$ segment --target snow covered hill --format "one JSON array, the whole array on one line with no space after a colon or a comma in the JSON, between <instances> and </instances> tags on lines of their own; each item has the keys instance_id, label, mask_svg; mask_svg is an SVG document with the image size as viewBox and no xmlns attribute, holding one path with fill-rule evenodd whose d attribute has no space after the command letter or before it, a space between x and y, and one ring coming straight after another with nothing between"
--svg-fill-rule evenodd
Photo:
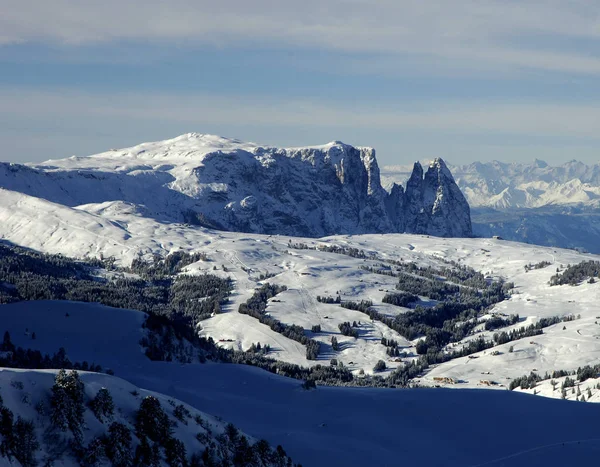
<instances>
[{"instance_id":1,"label":"snow covered hill","mask_svg":"<svg viewBox=\"0 0 600 467\"><path fill-rule=\"evenodd\" d=\"M137 349L137 337L140 332L140 313L87 304L66 302L27 302L0 307L0 323L10 331L14 344L53 353L59 341L72 360L94 360L113 368L117 377L81 373L90 396L102 386L108 387L123 414L118 414L127 424L145 394L153 394L170 415L175 411L168 399L179 405L180 400L192 414L203 412L202 419L214 424L217 434L223 425L220 418L231 421L248 435L282 445L295 461L307 466L345 465L350 466L374 465L391 466L405 463L425 465L472 466L584 465L595 460L600 444L597 428L600 406L531 396L505 391L422 389L319 388L308 391L301 388L299 382L240 365L151 362ZM5 370L0 372L0 391L6 404L16 413L36 419L35 405L22 402L26 394L32 403L45 393L53 381L53 373ZM191 419L186 426L177 420L177 432L190 432L189 444L199 443L192 435L203 430ZM88 437L101 427L88 412ZM24 333L25 326L36 331L36 341ZM117 330L121 345L115 347L117 340L105 341Z\"/></svg>"},{"instance_id":2,"label":"snow covered hill","mask_svg":"<svg viewBox=\"0 0 600 467\"><path fill-rule=\"evenodd\" d=\"M0 455L0 465L132 465L144 465L152 459L159 465L189 465L190 461L203 466L210 459L223 465L233 465L233 458L244 456L252 457L256 465L273 466L288 465L288 458L282 450L276 451L267 444L261 443L222 421L174 398L140 388L120 378L99 373L0 369L0 415L2 422L0 441L4 446ZM11 430L6 426L10 419L14 420ZM66 426L61 426L63 418Z\"/></svg>"},{"instance_id":3,"label":"snow covered hill","mask_svg":"<svg viewBox=\"0 0 600 467\"><path fill-rule=\"evenodd\" d=\"M258 342L271 348L270 356L282 361L308 366L330 363L333 358L357 375L371 373L379 360L386 362L387 369L379 374L386 375L416 358L419 338L408 339L379 320L372 320L362 312L318 301L318 297L338 297L345 301L371 301L373 309L383 316L393 317L410 310L381 301L385 295L396 290L398 278L369 271L364 267L380 267L381 261L394 261L443 269L451 261L471 267L491 279L501 279L515 283L514 295L496 305L483 320L495 315L519 315L521 322L505 330L536 323L543 318L582 315L563 332L561 324L550 325L543 340L523 338L512 343L521 353L508 354L508 344L500 348L504 355L494 356L482 353L479 359L454 359L436 366L420 382L435 385L434 376L446 376L463 380L463 387L482 387L482 372L494 372L494 380L507 387L511 378L519 377L535 368L540 371L573 370L580 366L594 363L599 348L593 333L597 302L600 297L600 286L596 283L576 286L549 286L548 281L556 270L595 257L573 251L548 248L490 239L451 239L403 234L340 236L312 239L226 232L177 224L159 223L131 212L122 205L106 206L96 213L64 207L22 195L15 195L23 207L19 216L10 215L15 209L0 208L1 228L4 239L42 251L77 257L115 257L118 264L127 265L140 256L165 255L181 250L204 253L208 259L186 266L184 274L216 274L233 279L234 291L223 311L200 322L201 335L212 338L221 346L245 351ZM316 360L307 360L305 345L276 332L253 317L237 311L265 281L288 288L267 303L266 313L284 324L301 326L307 336L321 343L322 351ZM382 339L395 341L408 357L390 357ZM358 338L342 334L340 325L357 322ZM494 331L484 331L483 321L474 336L492 340ZM564 341L580 345L579 353L564 352ZM353 256L336 252L341 249L361 251L364 256ZM526 271L525 266L549 262L545 268ZM341 350L331 348L331 337L336 337ZM422 297L420 305L431 306L436 303ZM472 337L468 337L455 348L468 344ZM319 332L312 332L313 326L319 326Z\"/></svg>"},{"instance_id":4,"label":"snow covered hill","mask_svg":"<svg viewBox=\"0 0 600 467\"><path fill-rule=\"evenodd\" d=\"M337 141L321 146L282 149L265 147L210 135L191 133L169 140L143 144L127 149L110 151L92 156L49 161L40 165L0 164L0 187L67 207L96 212L115 208L109 203L123 203L132 213L163 222L183 222L226 230L316 237L338 233L401 232L425 233L440 236L471 236L469 207L442 159L435 160L424 174L420 164L415 165L413 176L405 194L402 186L393 186L389 193L382 188L374 149L356 148Z\"/></svg>"}]
</instances>

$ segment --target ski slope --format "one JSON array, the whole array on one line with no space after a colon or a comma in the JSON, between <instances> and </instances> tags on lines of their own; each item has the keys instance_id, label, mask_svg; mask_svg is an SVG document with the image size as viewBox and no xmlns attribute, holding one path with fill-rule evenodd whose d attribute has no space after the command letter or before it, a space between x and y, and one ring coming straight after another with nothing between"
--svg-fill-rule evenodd
<instances>
[{"instance_id":1,"label":"ski slope","mask_svg":"<svg viewBox=\"0 0 600 467\"><path fill-rule=\"evenodd\" d=\"M9 331L15 344L53 353L58 345L66 347L70 359L95 361L114 370L116 375L145 390L156 391L189 404L195 408L234 423L251 436L268 439L273 445L282 444L295 461L307 466L340 465L344 466L416 464L423 465L478 466L583 465L594 461L600 448L600 436L597 426L600 409L598 405L556 400L503 391L424 389L394 389L320 388L311 391L301 390L299 382L273 375L251 367L221 364L183 364L149 361L143 356L135 340L140 332L141 313L89 304L65 302L23 302L0 306L0 323ZM39 336L34 340L24 332L26 326ZM103 375L93 375L85 378L110 378Z\"/></svg>"}]
</instances>

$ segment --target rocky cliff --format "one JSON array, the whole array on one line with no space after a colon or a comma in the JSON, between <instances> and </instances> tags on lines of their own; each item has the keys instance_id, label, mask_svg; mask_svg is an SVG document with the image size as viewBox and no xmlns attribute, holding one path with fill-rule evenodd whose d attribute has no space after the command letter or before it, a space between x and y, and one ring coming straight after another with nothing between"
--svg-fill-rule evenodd
<instances>
[{"instance_id":1,"label":"rocky cliff","mask_svg":"<svg viewBox=\"0 0 600 467\"><path fill-rule=\"evenodd\" d=\"M472 236L469 206L443 161L437 158L425 173L417 162L405 191L400 185L393 185L388 193L382 186L374 149L354 147L337 141L321 146L285 149L266 147L213 136L191 133L171 140L143 144L123 150L115 150L93 156L50 161L37 166L0 164L0 187L84 210L101 211L107 202L119 202L130 211L165 222L188 222L219 229L258 233L317 237L342 233L351 234L401 232L428 234L439 236Z\"/></svg>"}]
</instances>

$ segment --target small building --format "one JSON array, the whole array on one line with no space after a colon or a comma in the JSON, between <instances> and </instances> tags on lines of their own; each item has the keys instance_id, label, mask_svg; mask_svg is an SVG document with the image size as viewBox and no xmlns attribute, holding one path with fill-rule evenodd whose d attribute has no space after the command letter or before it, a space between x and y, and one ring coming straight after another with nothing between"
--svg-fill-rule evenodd
<instances>
[{"instance_id":1,"label":"small building","mask_svg":"<svg viewBox=\"0 0 600 467\"><path fill-rule=\"evenodd\" d=\"M492 238L496 240L502 240L504 239L500 236L496 235L495 234Z\"/></svg>"}]
</instances>

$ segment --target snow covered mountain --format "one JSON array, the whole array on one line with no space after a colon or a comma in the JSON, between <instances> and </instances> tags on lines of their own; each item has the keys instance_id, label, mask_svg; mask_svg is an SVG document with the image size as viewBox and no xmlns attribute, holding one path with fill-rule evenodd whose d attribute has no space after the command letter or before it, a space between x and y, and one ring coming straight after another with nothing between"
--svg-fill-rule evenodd
<instances>
[{"instance_id":1,"label":"snow covered mountain","mask_svg":"<svg viewBox=\"0 0 600 467\"><path fill-rule=\"evenodd\" d=\"M455 177L457 183L472 207L489 207L498 209L515 208L534 208L551 205L568 205L579 204L596 208L600 206L600 164L589 165L573 160L558 166L550 166L546 162L537 159L531 164L516 163L506 163L495 161L485 163L477 162L467 165L449 166ZM385 182L402 182L410 177L410 168L405 166L385 166L382 177Z\"/></svg>"},{"instance_id":2,"label":"snow covered mountain","mask_svg":"<svg viewBox=\"0 0 600 467\"><path fill-rule=\"evenodd\" d=\"M593 459L599 445L590 432L597 418L596 405L523 395L505 390L515 381L533 373L540 378L555 371L564 371L555 380L564 385L585 365L594 372L599 348L597 317L600 283L586 279L574 286L548 284L558 269L598 257L567 250L538 247L491 239L444 238L403 234L339 235L318 239L219 231L185 224L160 222L142 215L130 204L118 201L73 208L6 189L0 192L0 232L5 240L41 251L77 257L115 257L115 263L126 266L140 256L148 259L182 250L200 254L201 259L184 267L177 277L216 275L232 279L233 290L222 310L199 321L198 333L226 349L248 351L257 343L269 348L267 355L285 365L296 364L318 371L335 367L352 373L355 385L364 378L388 378L424 357L418 347L423 336L406 334L393 323L417 309L386 302L383 297L398 290L400 276L409 284L435 284L451 292L454 280L466 287L487 287L501 279L514 282L511 294L471 319L445 322L443 328L458 332L468 326L472 332L442 348L444 353L458 352L480 341L495 345L437 363L412 376L410 383L451 388L402 390L319 386L315 391L302 389L301 382L245 365L151 361L140 349L143 312L72 301L22 301L0 306L0 321L18 345L52 353L62 345L74 361L98 362L137 387L156 392L232 422L250 436L283 445L295 461L308 465L397 465L398 460L429 465L502 465L508 458L513 465L586 463ZM316 360L307 360L307 346L239 309L268 281L282 289L265 303L265 315L321 345ZM570 391L564 398L599 402L598 381L594 377L579 381L582 395ZM337 295L345 302L371 301L375 315L322 300ZM31 419L35 412L19 405L23 399L10 385L11 410ZM561 389L554 390L550 378L527 390L560 399ZM483 413L493 422L482 428L466 412ZM136 278L134 273L105 271L95 277ZM425 294L417 299L421 307L435 307L440 301ZM450 266L470 276L446 278ZM551 422L558 416L571 427L566 432ZM510 342L495 342L495 334L510 333ZM401 454L397 447L399 428L405 428ZM25 281L24 288L35 297L39 289ZM2 291L11 293L10 283L2 283ZM6 384L0 380L0 394L5 394ZM25 329L36 331L35 341ZM381 359L386 369L376 370ZM433 438L437 449L429 449Z\"/></svg>"},{"instance_id":3,"label":"snow covered mountain","mask_svg":"<svg viewBox=\"0 0 600 467\"><path fill-rule=\"evenodd\" d=\"M458 166L448 165L471 207L473 233L477 236L490 237L497 234L508 240L565 248L580 248L595 253L600 253L600 245L597 240L600 230L600 164L588 165L573 160L560 166L552 167L543 161L537 160L530 164L504 163L496 161ZM385 166L381 172L384 185L404 182L411 177L411 166Z\"/></svg>"},{"instance_id":4,"label":"snow covered mountain","mask_svg":"<svg viewBox=\"0 0 600 467\"><path fill-rule=\"evenodd\" d=\"M0 164L0 187L69 207L96 213L106 209L124 209L159 221L188 223L225 230L314 237L344 233L348 234L402 232L421 233L439 236L468 236L472 234L469 207L443 160L437 158L424 174L420 164L416 164L406 191L400 185L392 185L389 193L382 188L374 149L358 148L338 142L313 147L284 149L265 147L215 136L190 133L170 140L143 144L127 149L110 151L92 156L54 160L38 165Z\"/></svg>"}]
</instances>

